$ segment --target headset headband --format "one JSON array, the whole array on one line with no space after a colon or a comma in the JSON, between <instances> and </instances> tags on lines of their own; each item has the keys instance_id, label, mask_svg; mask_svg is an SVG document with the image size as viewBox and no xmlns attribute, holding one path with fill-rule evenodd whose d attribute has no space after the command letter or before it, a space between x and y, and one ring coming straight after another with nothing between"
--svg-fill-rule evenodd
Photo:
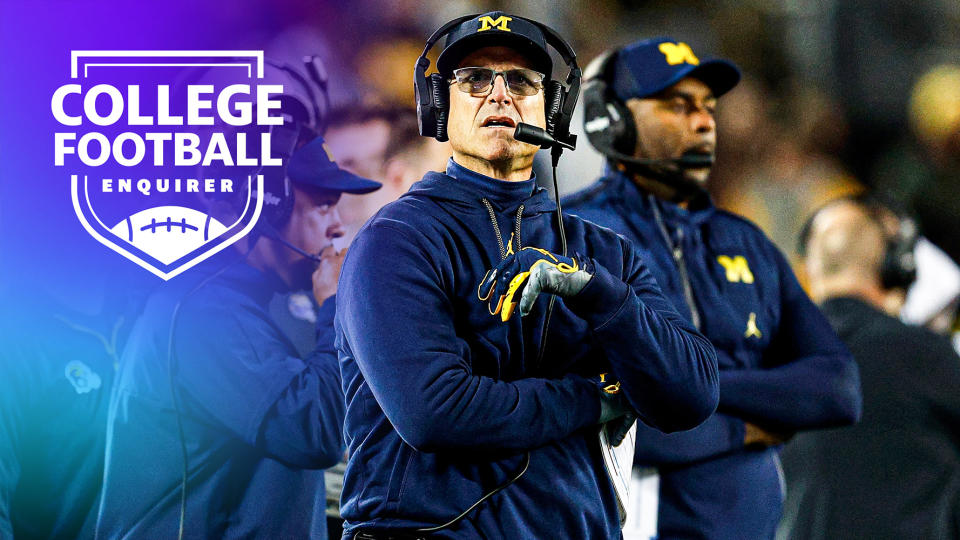
<instances>
[{"instance_id":1,"label":"headset headband","mask_svg":"<svg viewBox=\"0 0 960 540\"><path fill-rule=\"evenodd\" d=\"M516 17L532 24L539 28L544 34L546 42L558 52L567 66L569 71L566 81L571 91L575 88L579 90L580 69L576 61L576 53L566 40L549 27L539 22L523 17ZM417 75L423 77L430 64L427 55L432 47L453 28L461 24L477 17L482 14L478 13L471 15L463 16L448 22L436 30L428 39L422 52L417 61ZM575 104L576 98L571 101Z\"/></svg>"},{"instance_id":2,"label":"headset headband","mask_svg":"<svg viewBox=\"0 0 960 540\"><path fill-rule=\"evenodd\" d=\"M293 67L266 59L264 63L286 73L302 87L306 97L310 102L304 105L309 106L313 115L313 125L311 129L318 135L324 135L330 108L330 100L326 74L316 55L304 56L304 67L308 76L320 90L324 108L321 110L320 101L313 89L305 77Z\"/></svg>"},{"instance_id":3,"label":"headset headband","mask_svg":"<svg viewBox=\"0 0 960 540\"><path fill-rule=\"evenodd\" d=\"M533 25L543 32L546 43L558 52L568 69L568 74L566 78L566 88L557 124L554 133L559 138L569 138L569 127L579 95L582 73L576 61L576 53L566 40L547 25L524 17L516 17ZM431 107L434 99L429 85L420 83L427 79L426 72L430 65L427 54L440 38L449 33L455 27L483 14L478 13L457 18L448 22L440 27L429 37L421 54L417 60L415 70L415 86L417 97L418 109Z\"/></svg>"}]
</instances>

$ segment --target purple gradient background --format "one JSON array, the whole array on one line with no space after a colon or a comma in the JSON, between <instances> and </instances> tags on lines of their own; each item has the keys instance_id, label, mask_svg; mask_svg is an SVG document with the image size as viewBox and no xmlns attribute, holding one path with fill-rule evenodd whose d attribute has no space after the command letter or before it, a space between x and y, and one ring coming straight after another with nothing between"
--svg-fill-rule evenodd
<instances>
[{"instance_id":1,"label":"purple gradient background","mask_svg":"<svg viewBox=\"0 0 960 540\"><path fill-rule=\"evenodd\" d=\"M70 51L83 49L168 50L185 49L258 50L267 48L274 35L296 20L317 21L316 30L328 42L335 37L339 13L327 2L190 2L178 0L147 5L113 0L96 2L27 2L5 3L0 9L0 115L0 288L31 286L51 280L78 279L75 284L95 275L123 276L149 283L159 279L95 241L82 227L73 210L70 195L70 174L77 169L54 166L54 132L65 129L53 119L49 102L56 87L69 82Z\"/></svg>"}]
</instances>

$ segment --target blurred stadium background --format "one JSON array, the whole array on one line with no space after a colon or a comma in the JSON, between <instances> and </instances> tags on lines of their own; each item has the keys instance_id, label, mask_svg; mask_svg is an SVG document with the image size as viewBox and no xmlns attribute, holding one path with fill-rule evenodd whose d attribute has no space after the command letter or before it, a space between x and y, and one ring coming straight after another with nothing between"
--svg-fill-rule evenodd
<instances>
[{"instance_id":1,"label":"blurred stadium background","mask_svg":"<svg viewBox=\"0 0 960 540\"><path fill-rule=\"evenodd\" d=\"M960 31L960 4L953 0L676 0L669 2L617 0L573 0L559 4L540 0L486 2L466 1L361 0L317 9L305 0L271 5L259 20L258 32L272 32L266 54L294 61L305 50L320 50L334 76L334 103L373 102L413 105L412 66L430 32L454 16L500 9L548 23L571 41L582 67L601 51L645 37L668 34L688 43L700 57L723 56L733 60L744 70L744 81L720 101L718 159L710 187L719 206L741 213L759 224L789 256L794 256L797 233L812 209L829 199L868 188L879 191L918 216L923 233L958 261L960 256L960 140ZM601 160L582 136L577 151L564 156L560 175L561 191L569 192L589 184L600 173ZM565 76L557 66L554 77Z\"/></svg>"},{"instance_id":2,"label":"blurred stadium background","mask_svg":"<svg viewBox=\"0 0 960 540\"><path fill-rule=\"evenodd\" d=\"M283 0L231 4L172 1L140 17L151 25L115 24L126 11L116 2L56 3L56 25L37 33L33 4L5 5L0 16L0 43L5 51L29 51L8 55L0 65L0 102L19 104L4 110L5 129L0 129L0 160L5 166L0 195L5 235L0 235L0 272L55 283L67 272L96 274L98 283L128 273L151 288L158 280L96 244L77 224L63 182L63 172L50 165L49 94L63 82L67 48L124 48L264 49L269 58L299 65L304 54L319 53L330 73L333 107L363 102L413 107L413 66L427 36L441 24L457 16L500 9L542 21L566 36L578 53L581 68L602 51L646 37L670 35L689 44L699 57L720 56L732 59L744 70L742 83L718 102L719 145L710 187L718 205L753 219L797 263L796 238L803 222L812 210L831 198L874 189L917 217L923 234L960 262L960 2L954 0L570 0L560 3L541 0L354 0L350 2ZM560 171L560 191L568 193L590 184L601 172L602 160L582 136L577 151L564 154ZM802 266L793 265L803 282ZM553 76L565 76L558 65Z\"/></svg>"},{"instance_id":3,"label":"blurred stadium background","mask_svg":"<svg viewBox=\"0 0 960 540\"><path fill-rule=\"evenodd\" d=\"M30 19L29 4L0 19L9 46L35 53L12 57L0 67L2 80L16 81L42 55L63 55L64 40L90 48L153 47L162 42L166 48L264 49L268 57L300 65L303 54L318 53L329 68L334 106L360 102L413 106L412 68L427 36L441 24L460 15L500 9L544 21L567 37L577 52L582 67L602 51L645 37L670 35L689 44L699 57L723 56L734 60L744 71L744 81L719 102L719 155L710 186L718 204L755 220L794 261L796 234L811 209L829 198L867 188L876 189L918 216L923 234L960 262L960 125L960 2L949 0L575 0L558 3L539 0L355 0L351 2L285 1L235 4L172 2L161 7L121 8L118 3L84 3L70 9L90 15L84 28L73 28L66 4L57 4L62 16L50 31L63 37L55 43L15 22ZM52 68L32 75L38 78L32 86L9 84L0 86L3 101L25 104L8 112L8 122L19 129L0 132L0 151L11 177L62 176L62 172L47 165L49 126L34 119L50 112L47 85L59 84L60 70ZM0 184L6 204L6 222L33 218L22 210L56 205L47 215L60 216L79 236L72 258L90 258L92 240L78 228L67 199L51 201L45 191L21 189L19 182ZM582 137L577 151L563 155L560 173L561 191L572 192L596 179L603 162ZM16 264L41 270L62 259L63 253L47 256L29 247L49 240L45 229L23 239L5 238L7 254L30 253ZM115 25L119 17L152 21L149 28Z\"/></svg>"}]
</instances>

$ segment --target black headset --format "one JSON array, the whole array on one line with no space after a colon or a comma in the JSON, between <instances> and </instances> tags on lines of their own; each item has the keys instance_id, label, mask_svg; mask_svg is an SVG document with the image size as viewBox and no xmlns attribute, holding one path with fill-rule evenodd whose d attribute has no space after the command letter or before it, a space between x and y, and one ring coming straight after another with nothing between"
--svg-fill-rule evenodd
<instances>
[{"instance_id":1,"label":"black headset","mask_svg":"<svg viewBox=\"0 0 960 540\"><path fill-rule=\"evenodd\" d=\"M446 78L440 73L425 74L431 62L427 57L429 51L437 41L459 25L481 15L475 14L457 18L444 24L431 35L415 65L414 86L417 99L418 125L421 136L433 137L442 142L448 140L447 131L447 121L449 110L449 85ZM551 78L544 86L546 132L558 141L575 144L575 136L570 135L569 128L579 93L581 80L581 71L576 61L576 54L570 45L556 32L544 24L522 17L516 17L532 24L543 32L546 42L558 52L569 69L565 85Z\"/></svg>"},{"instance_id":2,"label":"black headset","mask_svg":"<svg viewBox=\"0 0 960 540\"><path fill-rule=\"evenodd\" d=\"M235 168L225 171L216 171L212 174L232 177L263 174L264 200L258 226L280 230L286 225L294 206L294 192L287 175L287 163L303 141L309 141L325 132L331 107L328 86L328 76L320 58L316 54L303 57L303 72L288 64L266 59L263 64L286 74L302 92L302 98L288 93L280 94L277 98L280 104L279 110L284 120L282 125L269 127L272 151L282 157L282 166L250 168L242 173ZM240 212L247 204L249 187L246 181L234 182L241 187L230 196L222 197ZM235 130L247 134L247 142L253 149L248 151L256 154L259 150L261 129L254 125L241 127ZM199 71L193 70L181 79L180 84L185 85L202 77L207 70Z\"/></svg>"},{"instance_id":3,"label":"black headset","mask_svg":"<svg viewBox=\"0 0 960 540\"><path fill-rule=\"evenodd\" d=\"M590 62L585 70L585 81L583 90L585 131L591 144L604 154L613 149L616 153L633 156L637 141L636 127L631 112L621 100L616 97L610 85L613 75L612 71L618 51L613 49L605 52Z\"/></svg>"},{"instance_id":4,"label":"black headset","mask_svg":"<svg viewBox=\"0 0 960 540\"><path fill-rule=\"evenodd\" d=\"M885 289L908 289L916 280L917 270L914 252L920 234L915 220L904 212L900 211L873 195L858 195L838 198L827 203L816 210L804 223L799 236L798 251L801 256L807 256L807 249L815 220L824 210L842 202L850 202L864 209L869 217L879 226L885 240L884 252L880 269L881 286ZM885 212L890 212L897 218L899 225L896 233L892 235L888 234L883 219Z\"/></svg>"},{"instance_id":5,"label":"black headset","mask_svg":"<svg viewBox=\"0 0 960 540\"><path fill-rule=\"evenodd\" d=\"M289 94L279 95L280 111L284 118L284 124L270 127L271 148L282 158L282 165L277 167L261 167L251 174L263 174L264 196L261 218L257 225L270 234L283 229L292 214L294 203L294 191L287 173L288 163L302 141L310 140L325 133L330 109L327 73L316 55L303 57L306 76L287 64L282 64L266 59L266 64L289 75L302 89L309 103ZM238 202L245 204L247 197L247 183L241 183ZM318 88L320 92L315 92L310 81ZM259 144L259 137L254 137L254 144Z\"/></svg>"},{"instance_id":6,"label":"black headset","mask_svg":"<svg viewBox=\"0 0 960 540\"><path fill-rule=\"evenodd\" d=\"M631 112L623 101L617 97L611 86L618 49L611 49L603 53L589 63L585 70L583 94L584 106L584 129L591 145L608 158L639 168L644 175L669 182L672 186L695 192L699 187L686 181L681 174L684 169L713 166L713 157L695 154L686 155L673 159L644 159L634 157L638 139L636 126Z\"/></svg>"}]
</instances>

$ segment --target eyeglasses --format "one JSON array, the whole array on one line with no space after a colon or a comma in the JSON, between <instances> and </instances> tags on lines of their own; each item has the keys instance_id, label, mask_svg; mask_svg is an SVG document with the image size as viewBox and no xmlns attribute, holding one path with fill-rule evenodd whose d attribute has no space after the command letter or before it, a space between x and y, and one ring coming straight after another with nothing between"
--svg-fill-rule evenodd
<instances>
[{"instance_id":1,"label":"eyeglasses","mask_svg":"<svg viewBox=\"0 0 960 540\"><path fill-rule=\"evenodd\" d=\"M462 92L474 95L486 95L492 91L492 87L497 76L502 76L509 92L516 95L525 96L533 96L543 88L543 82L545 75L534 70L521 68L501 71L482 67L464 67L453 71L454 78L451 83L456 82L458 89Z\"/></svg>"}]
</instances>

